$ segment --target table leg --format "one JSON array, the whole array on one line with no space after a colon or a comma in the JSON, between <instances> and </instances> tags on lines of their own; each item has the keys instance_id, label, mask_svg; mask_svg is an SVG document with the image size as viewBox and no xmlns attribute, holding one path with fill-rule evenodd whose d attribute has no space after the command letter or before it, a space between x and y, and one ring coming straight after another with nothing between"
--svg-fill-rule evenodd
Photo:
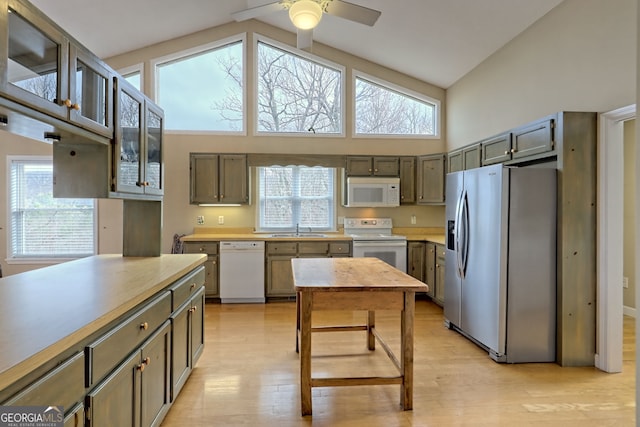
<instances>
[{"instance_id":1,"label":"table leg","mask_svg":"<svg viewBox=\"0 0 640 427\"><path fill-rule=\"evenodd\" d=\"M299 292L300 308L300 373L301 395L301 411L303 416L312 414L311 377L311 326L312 292Z\"/></svg>"},{"instance_id":2,"label":"table leg","mask_svg":"<svg viewBox=\"0 0 640 427\"><path fill-rule=\"evenodd\" d=\"M415 292L404 291L404 309L401 315L401 369L403 378L403 382L401 388L401 405L404 410L411 410L413 399L413 356L414 326L413 326L415 307Z\"/></svg>"},{"instance_id":3,"label":"table leg","mask_svg":"<svg viewBox=\"0 0 640 427\"><path fill-rule=\"evenodd\" d=\"M368 349L372 351L375 350L375 337L373 333L373 328L375 328L375 311L368 311L367 330L367 345Z\"/></svg>"}]
</instances>

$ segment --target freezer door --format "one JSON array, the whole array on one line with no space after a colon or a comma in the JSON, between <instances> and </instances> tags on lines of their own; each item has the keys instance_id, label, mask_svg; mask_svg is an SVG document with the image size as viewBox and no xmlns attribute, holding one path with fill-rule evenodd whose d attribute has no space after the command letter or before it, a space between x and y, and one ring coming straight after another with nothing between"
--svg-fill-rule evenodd
<instances>
[{"instance_id":1,"label":"freezer door","mask_svg":"<svg viewBox=\"0 0 640 427\"><path fill-rule=\"evenodd\" d=\"M465 171L464 190L467 196L468 210L466 230L468 234L468 253L466 261L466 274L461 287L460 329L498 355L505 353L506 322L506 278L508 211L507 195L509 170L501 164Z\"/></svg>"},{"instance_id":2,"label":"freezer door","mask_svg":"<svg viewBox=\"0 0 640 427\"><path fill-rule=\"evenodd\" d=\"M464 172L449 173L446 178L446 209L445 211L446 223L445 281L444 304L444 318L454 325L460 327L461 282L461 278L459 272L459 255L457 251L457 243L458 231L456 222L459 215L458 209L460 205L464 180Z\"/></svg>"}]
</instances>

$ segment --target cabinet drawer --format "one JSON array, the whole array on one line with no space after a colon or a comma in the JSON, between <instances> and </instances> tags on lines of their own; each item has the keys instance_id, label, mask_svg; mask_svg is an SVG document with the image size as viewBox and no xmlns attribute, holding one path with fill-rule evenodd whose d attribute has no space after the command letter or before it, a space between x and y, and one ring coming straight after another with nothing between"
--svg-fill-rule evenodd
<instances>
[{"instance_id":1,"label":"cabinet drawer","mask_svg":"<svg viewBox=\"0 0 640 427\"><path fill-rule=\"evenodd\" d=\"M214 254L218 254L218 242L185 242L183 246L183 253L193 253Z\"/></svg>"},{"instance_id":2,"label":"cabinet drawer","mask_svg":"<svg viewBox=\"0 0 640 427\"><path fill-rule=\"evenodd\" d=\"M191 295L204 285L205 281L205 267L201 266L193 271L170 286L172 297L172 307L171 311L175 311L182 304L189 299Z\"/></svg>"},{"instance_id":3,"label":"cabinet drawer","mask_svg":"<svg viewBox=\"0 0 640 427\"><path fill-rule=\"evenodd\" d=\"M330 254L349 254L350 252L350 246L349 242L334 242L329 244L329 250Z\"/></svg>"},{"instance_id":4,"label":"cabinet drawer","mask_svg":"<svg viewBox=\"0 0 640 427\"><path fill-rule=\"evenodd\" d=\"M298 246L296 242L269 242L266 246L266 253L270 255L275 254L296 254Z\"/></svg>"},{"instance_id":5,"label":"cabinet drawer","mask_svg":"<svg viewBox=\"0 0 640 427\"><path fill-rule=\"evenodd\" d=\"M86 352L88 359L87 386L90 387L106 375L132 351L168 319L171 313L171 292L167 291L125 320L106 335L86 347Z\"/></svg>"},{"instance_id":6,"label":"cabinet drawer","mask_svg":"<svg viewBox=\"0 0 640 427\"><path fill-rule=\"evenodd\" d=\"M298 254L310 254L327 255L329 250L329 246L328 242L298 242Z\"/></svg>"},{"instance_id":7,"label":"cabinet drawer","mask_svg":"<svg viewBox=\"0 0 640 427\"><path fill-rule=\"evenodd\" d=\"M82 399L85 393L84 381L85 365L85 357L84 353L78 353L65 362L52 370L41 378L30 385L8 401L3 403L3 406L56 406L61 405L66 409L70 408Z\"/></svg>"}]
</instances>

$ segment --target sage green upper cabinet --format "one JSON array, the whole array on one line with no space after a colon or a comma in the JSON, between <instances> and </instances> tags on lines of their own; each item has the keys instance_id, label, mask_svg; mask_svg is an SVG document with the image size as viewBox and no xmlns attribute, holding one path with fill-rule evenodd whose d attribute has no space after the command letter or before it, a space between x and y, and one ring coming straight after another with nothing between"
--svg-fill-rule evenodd
<instances>
[{"instance_id":1,"label":"sage green upper cabinet","mask_svg":"<svg viewBox=\"0 0 640 427\"><path fill-rule=\"evenodd\" d=\"M112 78L115 73L68 35L41 12L29 3L16 0L0 0L2 7L0 14L0 77L0 91L3 96L35 110L78 126L109 138L113 138L113 88Z\"/></svg>"},{"instance_id":2,"label":"sage green upper cabinet","mask_svg":"<svg viewBox=\"0 0 640 427\"><path fill-rule=\"evenodd\" d=\"M522 126L511 131L488 139L481 142L482 161L482 165L488 165L498 163L515 163L524 160L531 160L552 155L555 148L554 139L554 119L547 117L544 119Z\"/></svg>"},{"instance_id":3,"label":"sage green upper cabinet","mask_svg":"<svg viewBox=\"0 0 640 427\"><path fill-rule=\"evenodd\" d=\"M462 150L463 167L465 171L466 170L481 167L481 146L480 143L465 147Z\"/></svg>"},{"instance_id":4,"label":"sage green upper cabinet","mask_svg":"<svg viewBox=\"0 0 640 427\"><path fill-rule=\"evenodd\" d=\"M190 153L190 204L249 204L247 156L243 154L224 154Z\"/></svg>"},{"instance_id":5,"label":"sage green upper cabinet","mask_svg":"<svg viewBox=\"0 0 640 427\"><path fill-rule=\"evenodd\" d=\"M445 200L445 154L431 155L419 156L417 159L417 204L442 204Z\"/></svg>"},{"instance_id":6,"label":"sage green upper cabinet","mask_svg":"<svg viewBox=\"0 0 640 427\"><path fill-rule=\"evenodd\" d=\"M447 172L449 173L456 172L464 170L462 149L451 151L451 152L447 154Z\"/></svg>"},{"instance_id":7,"label":"sage green upper cabinet","mask_svg":"<svg viewBox=\"0 0 640 427\"><path fill-rule=\"evenodd\" d=\"M482 150L482 165L484 166L492 164L501 163L511 160L511 140L512 136L510 132L487 139L481 142Z\"/></svg>"},{"instance_id":8,"label":"sage green upper cabinet","mask_svg":"<svg viewBox=\"0 0 640 427\"><path fill-rule=\"evenodd\" d=\"M536 155L547 153L555 149L553 132L555 125L554 119L546 118L539 121L517 128L512 131L513 136L512 143L512 159L519 159Z\"/></svg>"},{"instance_id":9,"label":"sage green upper cabinet","mask_svg":"<svg viewBox=\"0 0 640 427\"><path fill-rule=\"evenodd\" d=\"M386 176L399 177L399 158L394 156L380 156L376 157L366 156L348 156L346 159L346 176Z\"/></svg>"},{"instance_id":10,"label":"sage green upper cabinet","mask_svg":"<svg viewBox=\"0 0 640 427\"><path fill-rule=\"evenodd\" d=\"M415 179L416 171L416 161L415 157L400 157L399 161L400 169L400 204L410 204L415 203L416 199Z\"/></svg>"},{"instance_id":11,"label":"sage green upper cabinet","mask_svg":"<svg viewBox=\"0 0 640 427\"><path fill-rule=\"evenodd\" d=\"M117 77L115 81L116 91L116 130L114 164L113 190L117 193L130 193L157 196L163 195L163 134L164 114L162 110L154 104L122 77Z\"/></svg>"}]
</instances>

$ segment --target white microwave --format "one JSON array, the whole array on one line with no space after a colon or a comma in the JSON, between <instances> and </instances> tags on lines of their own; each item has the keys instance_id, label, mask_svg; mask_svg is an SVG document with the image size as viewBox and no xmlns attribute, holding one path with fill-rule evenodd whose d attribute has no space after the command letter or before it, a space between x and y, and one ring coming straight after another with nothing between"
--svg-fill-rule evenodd
<instances>
[{"instance_id":1,"label":"white microwave","mask_svg":"<svg viewBox=\"0 0 640 427\"><path fill-rule=\"evenodd\" d=\"M345 207L392 207L399 206L400 198L400 182L399 178L389 177L348 177L346 189L347 190Z\"/></svg>"}]
</instances>

